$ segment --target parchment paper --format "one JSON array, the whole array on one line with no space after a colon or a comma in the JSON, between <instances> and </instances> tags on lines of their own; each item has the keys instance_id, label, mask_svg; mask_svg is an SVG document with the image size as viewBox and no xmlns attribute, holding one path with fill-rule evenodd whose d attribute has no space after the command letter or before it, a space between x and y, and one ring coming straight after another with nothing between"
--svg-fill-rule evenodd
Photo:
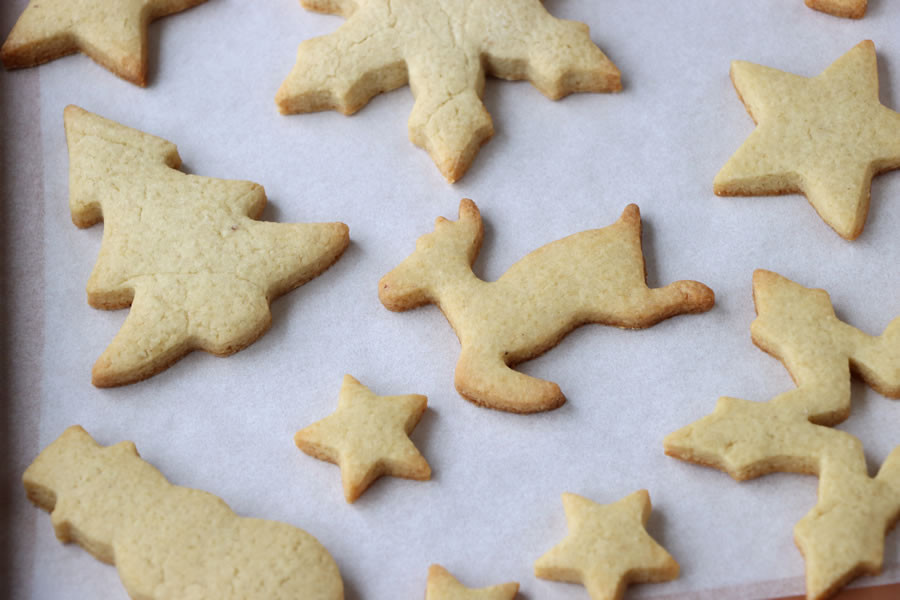
<instances>
[{"instance_id":1,"label":"parchment paper","mask_svg":"<svg viewBox=\"0 0 900 600\"><path fill-rule=\"evenodd\" d=\"M648 530L681 562L682 576L672 583L631 587L630 598L754 598L803 593L804 561L792 541L792 527L815 504L815 477L778 474L739 484L720 472L665 457L662 437L712 411L719 395L765 401L793 386L786 369L750 343L752 271L762 267L830 293L839 317L869 333L878 334L900 311L900 172L876 177L866 229L856 242L846 242L823 223L803 197L720 198L711 194L713 176L754 128L728 77L730 60L739 58L812 77L864 38L877 43L882 102L900 108L900 2L871 0L867 17L855 22L813 12L801 0L544 2L554 15L588 23L594 40L621 69L625 90L619 94L578 94L553 103L527 83L488 80L484 97L497 131L460 183L447 185L425 152L408 142L406 124L413 102L408 87L378 97L352 118L333 112L282 117L274 107L274 93L293 65L299 41L334 31L344 19L305 12L295 0L214 0L151 26L149 87L144 90L120 80L80 54L30 70L0 73L7 119L4 192L13 215L7 222L8 375L8 561L13 598L126 598L114 568L101 565L80 548L56 542L48 516L26 503L18 477L35 455L71 424L81 424L104 445L128 439L173 482L217 494L241 515L285 521L315 534L338 561L350 599L422 598L428 565L440 562L470 587L519 580L523 599L586 599L583 587L535 579L532 563L567 534L560 494L569 490L604 504L646 487L655 506ZM68 205L68 162L61 111L69 103L177 143L188 173L262 183L269 197L266 220L346 222L352 243L341 261L320 277L273 303L273 328L249 348L224 360L198 351L144 383L104 391L90 385L90 368L124 321L126 311L98 311L87 306L84 287L100 245L102 226L80 231L71 223ZM644 219L644 247L651 286L693 278L715 289L718 304L707 314L677 317L642 332L586 325L522 371L558 382L569 402L551 413L523 417L479 408L460 398L451 383L460 345L436 307L392 314L377 301L377 280L407 256L438 215L454 219L462 196L476 200L486 221L485 243L474 269L483 279L494 280L530 250L577 231L612 224L627 203L638 203ZM333 412L343 374L350 373L380 394L426 393L430 407L411 437L434 469L430 483L383 477L352 506L343 501L338 468L302 454L291 441L296 430ZM900 405L857 382L853 389L853 414L841 428L862 437L872 473L899 441ZM900 534L887 536L884 575L856 580L863 586L900 580ZM3 8L6 32L26 2L15 0Z\"/></svg>"}]
</instances>

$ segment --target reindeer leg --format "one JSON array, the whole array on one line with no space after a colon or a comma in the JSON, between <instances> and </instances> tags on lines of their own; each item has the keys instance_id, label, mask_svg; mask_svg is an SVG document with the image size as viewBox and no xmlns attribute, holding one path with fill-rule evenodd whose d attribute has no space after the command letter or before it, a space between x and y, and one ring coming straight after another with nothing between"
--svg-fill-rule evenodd
<instances>
[{"instance_id":1,"label":"reindeer leg","mask_svg":"<svg viewBox=\"0 0 900 600\"><path fill-rule=\"evenodd\" d=\"M557 384L527 375L514 370L504 363L501 357L485 353L480 353L464 349L457 364L455 375L455 385L458 392L468 400L476 404L503 411L518 413L532 413L555 409L565 402L565 398Z\"/></svg>"}]
</instances>

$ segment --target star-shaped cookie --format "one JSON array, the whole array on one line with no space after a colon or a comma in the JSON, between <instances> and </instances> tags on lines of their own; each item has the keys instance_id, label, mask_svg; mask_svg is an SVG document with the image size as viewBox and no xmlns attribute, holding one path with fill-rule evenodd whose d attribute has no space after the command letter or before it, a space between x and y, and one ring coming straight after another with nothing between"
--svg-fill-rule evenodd
<instances>
[{"instance_id":1,"label":"star-shaped cookie","mask_svg":"<svg viewBox=\"0 0 900 600\"><path fill-rule=\"evenodd\" d=\"M540 578L583 584L593 600L615 600L621 598L628 583L661 582L675 579L679 573L679 565L663 548L648 535L644 527L652 509L647 490L640 490L612 504L600 505L576 494L566 493L562 497L570 534L561 542L537 560L535 564L535 575Z\"/></svg>"},{"instance_id":2,"label":"star-shaped cookie","mask_svg":"<svg viewBox=\"0 0 900 600\"><path fill-rule=\"evenodd\" d=\"M867 8L867 0L805 0L807 6L816 10L840 17L859 19L864 16Z\"/></svg>"},{"instance_id":3,"label":"star-shaped cookie","mask_svg":"<svg viewBox=\"0 0 900 600\"><path fill-rule=\"evenodd\" d=\"M297 432L295 436L295 443L305 454L340 465L345 498L352 504L381 474L418 480L430 480L431 471L427 462L408 437L419 421L426 408L427 398L422 395L377 396L352 376L345 374L340 392L337 410L331 415Z\"/></svg>"},{"instance_id":4,"label":"star-shaped cookie","mask_svg":"<svg viewBox=\"0 0 900 600\"><path fill-rule=\"evenodd\" d=\"M872 176L900 167L900 114L879 103L875 47L871 41L864 41L845 54L818 76L808 78L741 61L732 62L731 77L740 97L758 126L714 179L714 192L720 195L769 195L801 192L805 194L822 219L844 238L854 240L862 231L868 210Z\"/></svg>"},{"instance_id":5,"label":"star-shaped cookie","mask_svg":"<svg viewBox=\"0 0 900 600\"><path fill-rule=\"evenodd\" d=\"M426 600L513 600L518 593L519 583L506 583L483 588L469 588L463 585L444 567L434 564L429 569L426 590Z\"/></svg>"},{"instance_id":6,"label":"star-shaped cookie","mask_svg":"<svg viewBox=\"0 0 900 600\"><path fill-rule=\"evenodd\" d=\"M0 58L7 69L35 66L78 51L82 52L123 79L141 86L146 85L147 39L147 28L150 22L158 18L182 11L206 1L199 0L31 0L0 50Z\"/></svg>"},{"instance_id":7,"label":"star-shaped cookie","mask_svg":"<svg viewBox=\"0 0 900 600\"><path fill-rule=\"evenodd\" d=\"M493 135L492 121L481 101L486 73L508 80L528 79L551 100L576 92L604 92L621 90L619 70L590 39L587 25L553 18L538 0L471 1L462 0L300 0L307 9L343 15L349 20L335 33L303 42L299 47L296 64L278 92L275 101L283 114L334 109L349 115L360 109L375 95L409 84L416 100L408 125L411 142L427 150L447 181L454 182L465 173L482 144Z\"/></svg>"}]
</instances>

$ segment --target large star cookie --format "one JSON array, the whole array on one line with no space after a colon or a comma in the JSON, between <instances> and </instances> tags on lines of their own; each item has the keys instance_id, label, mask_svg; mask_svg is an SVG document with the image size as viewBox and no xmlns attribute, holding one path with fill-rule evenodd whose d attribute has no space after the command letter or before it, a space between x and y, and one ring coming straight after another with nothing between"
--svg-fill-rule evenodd
<instances>
[{"instance_id":1,"label":"large star cookie","mask_svg":"<svg viewBox=\"0 0 900 600\"><path fill-rule=\"evenodd\" d=\"M807 6L820 11L841 17L858 19L864 17L867 7L867 0L805 0Z\"/></svg>"},{"instance_id":2,"label":"large star cookie","mask_svg":"<svg viewBox=\"0 0 900 600\"><path fill-rule=\"evenodd\" d=\"M518 593L519 583L506 583L483 588L469 588L460 583L447 569L435 564L429 568L425 600L513 600Z\"/></svg>"},{"instance_id":3,"label":"large star cookie","mask_svg":"<svg viewBox=\"0 0 900 600\"><path fill-rule=\"evenodd\" d=\"M649 495L646 490L640 490L612 504L600 505L580 496L569 493L563 494L563 502L570 534L560 543L537 560L535 564L535 575L541 578L583 584L593 600L615 600L620 599L629 583L662 582L678 578L679 566L672 556L648 535L644 527L651 511Z\"/></svg>"},{"instance_id":4,"label":"large star cookie","mask_svg":"<svg viewBox=\"0 0 900 600\"><path fill-rule=\"evenodd\" d=\"M141 86L146 85L147 25L155 19L185 10L207 0L31 0L0 50L0 58L7 69L35 66L66 55L80 51L125 80Z\"/></svg>"},{"instance_id":5,"label":"large star cookie","mask_svg":"<svg viewBox=\"0 0 900 600\"><path fill-rule=\"evenodd\" d=\"M344 15L349 20L335 33L301 43L296 64L275 97L282 114L334 109L348 115L358 110L375 95L409 83L416 100L408 125L411 141L428 151L444 176L452 183L465 173L479 149L494 133L491 119L481 101L486 73L509 80L528 79L549 98L557 99L574 92L604 92L621 90L619 70L591 41L585 24L553 18L538 0L428 0L300 0L307 9Z\"/></svg>"},{"instance_id":6,"label":"large star cookie","mask_svg":"<svg viewBox=\"0 0 900 600\"><path fill-rule=\"evenodd\" d=\"M900 114L879 103L875 47L871 41L864 41L845 54L818 76L808 78L741 61L732 62L731 78L748 111L758 126L715 178L714 191L720 195L760 195L804 193L823 220L844 238L855 239L862 231L868 210L872 177L880 172L900 168Z\"/></svg>"},{"instance_id":7,"label":"large star cookie","mask_svg":"<svg viewBox=\"0 0 900 600\"><path fill-rule=\"evenodd\" d=\"M120 385L144 379L162 370L195 348L219 355L233 354L258 338L271 325L270 301L321 273L339 257L348 244L348 228L343 223L289 224L256 221L267 201L262 186L248 181L231 181L184 174L176 169L181 162L174 144L105 119L72 105L65 109L65 124L70 162L70 206L73 223L82 228L104 221L104 235L99 255L87 285L88 303L102 309L132 308L121 329L93 368L93 383L101 387Z\"/></svg>"},{"instance_id":8,"label":"large star cookie","mask_svg":"<svg viewBox=\"0 0 900 600\"><path fill-rule=\"evenodd\" d=\"M381 474L425 481L431 476L430 467L408 436L418 423L426 408L427 398L421 395L377 396L352 376L345 375L340 392L337 410L331 415L297 432L294 443L305 453L340 466L345 499L352 504Z\"/></svg>"}]
</instances>

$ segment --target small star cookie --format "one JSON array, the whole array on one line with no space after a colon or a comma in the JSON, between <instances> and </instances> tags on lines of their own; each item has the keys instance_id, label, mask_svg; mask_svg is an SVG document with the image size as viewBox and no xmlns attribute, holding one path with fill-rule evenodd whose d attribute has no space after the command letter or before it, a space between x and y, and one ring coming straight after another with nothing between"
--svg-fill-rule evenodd
<instances>
[{"instance_id":1,"label":"small star cookie","mask_svg":"<svg viewBox=\"0 0 900 600\"><path fill-rule=\"evenodd\" d=\"M182 11L207 1L205 0L42 0L31 0L0 50L0 58L7 69L35 66L79 51L125 80L141 86L146 86L147 28L150 22L158 18Z\"/></svg>"},{"instance_id":2,"label":"small star cookie","mask_svg":"<svg viewBox=\"0 0 900 600\"><path fill-rule=\"evenodd\" d=\"M341 469L345 499L352 504L381 474L418 480L430 480L431 471L427 462L408 437L419 421L427 406L427 398L422 395L377 396L352 376L345 375L342 383L337 410L331 415L297 432L294 443L304 452L316 458L337 464Z\"/></svg>"},{"instance_id":3,"label":"small star cookie","mask_svg":"<svg viewBox=\"0 0 900 600\"><path fill-rule=\"evenodd\" d=\"M867 9L867 0L805 0L807 6L816 10L840 17L858 19L863 17Z\"/></svg>"},{"instance_id":4,"label":"small star cookie","mask_svg":"<svg viewBox=\"0 0 900 600\"><path fill-rule=\"evenodd\" d=\"M575 494L565 493L562 497L570 534L561 542L537 560L535 564L535 575L541 578L583 584L593 600L615 600L621 598L628 583L663 582L678 578L679 566L672 556L648 535L644 527L651 511L650 499L647 490L640 490L612 504L600 505Z\"/></svg>"},{"instance_id":5,"label":"small star cookie","mask_svg":"<svg viewBox=\"0 0 900 600\"><path fill-rule=\"evenodd\" d=\"M508 583L477 589L464 586L447 570L443 567L435 564L430 566L428 576L426 591L426 600L513 600L517 594L519 587L519 583Z\"/></svg>"},{"instance_id":6,"label":"small star cookie","mask_svg":"<svg viewBox=\"0 0 900 600\"><path fill-rule=\"evenodd\" d=\"M408 125L410 141L427 150L447 181L454 182L466 172L482 144L493 135L492 121L481 101L486 73L508 80L528 79L548 98L557 99L574 92L607 92L621 90L620 72L591 40L586 24L552 18L539 0L474 1L456 0L300 0L307 9L344 15L348 20L336 33L302 42L298 50L296 64L276 95L276 103L283 114L335 109L347 115L356 112L375 95L409 84L416 100Z\"/></svg>"},{"instance_id":7,"label":"small star cookie","mask_svg":"<svg viewBox=\"0 0 900 600\"><path fill-rule=\"evenodd\" d=\"M879 103L875 47L871 41L864 41L845 54L818 76L808 78L741 61L733 61L730 75L739 95L758 127L715 177L714 192L719 195L767 195L803 193L825 222L844 238L854 240L862 231L868 210L872 177L878 173L900 168L900 114Z\"/></svg>"}]
</instances>

